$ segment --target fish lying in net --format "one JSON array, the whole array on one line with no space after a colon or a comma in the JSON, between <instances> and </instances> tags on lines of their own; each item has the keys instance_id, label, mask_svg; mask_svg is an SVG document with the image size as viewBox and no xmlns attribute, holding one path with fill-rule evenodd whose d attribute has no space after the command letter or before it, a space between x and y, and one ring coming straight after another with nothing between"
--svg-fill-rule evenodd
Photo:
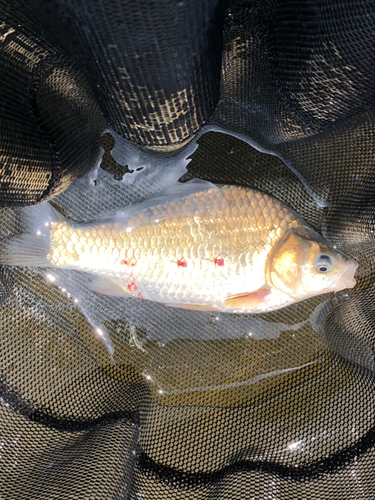
<instances>
[{"instance_id":1,"label":"fish lying in net","mask_svg":"<svg viewBox=\"0 0 375 500\"><path fill-rule=\"evenodd\" d=\"M183 308L238 313L257 313L275 310L316 295L354 287L357 264L336 250L321 236L314 231L294 212L278 200L257 190L234 186L215 186L209 183L193 182L182 185L173 193L104 217L90 224L75 223L64 218L48 204L37 205L31 212L32 233L16 235L3 242L0 252L0 262L6 265L68 268L87 272L95 276L91 285L93 290L109 295L141 298Z\"/></svg>"}]
</instances>

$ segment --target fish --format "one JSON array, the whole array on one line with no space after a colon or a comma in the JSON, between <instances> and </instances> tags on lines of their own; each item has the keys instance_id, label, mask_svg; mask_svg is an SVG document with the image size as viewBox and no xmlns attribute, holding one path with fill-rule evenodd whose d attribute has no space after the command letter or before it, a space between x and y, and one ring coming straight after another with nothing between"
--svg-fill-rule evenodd
<instances>
[{"instance_id":1,"label":"fish","mask_svg":"<svg viewBox=\"0 0 375 500\"><path fill-rule=\"evenodd\" d=\"M104 216L90 223L79 223L67 219L47 202L34 206L29 215L30 232L16 235L0 243L0 264L5 265L71 269L88 273L92 276L90 287L93 291L114 297L129 297L159 302L168 306L196 310L255 314L273 311L315 296L354 287L357 263L334 248L325 238L308 226L298 214L274 197L252 188L230 185L217 185L197 180L180 185L173 191L164 195Z\"/></svg>"}]
</instances>

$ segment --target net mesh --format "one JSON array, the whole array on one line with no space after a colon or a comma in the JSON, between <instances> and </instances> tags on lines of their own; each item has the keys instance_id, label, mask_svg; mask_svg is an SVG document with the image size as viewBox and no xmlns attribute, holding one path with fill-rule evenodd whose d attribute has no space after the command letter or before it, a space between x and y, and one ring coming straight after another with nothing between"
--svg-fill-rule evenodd
<instances>
[{"instance_id":1,"label":"net mesh","mask_svg":"<svg viewBox=\"0 0 375 500\"><path fill-rule=\"evenodd\" d=\"M374 332L374 189L373 38L375 11L371 1L289 0L146 2L142 8L137 1L0 1L4 21L0 26L2 159L0 169L0 239L23 230L23 211L17 207L53 197L53 205L75 221L89 221L108 211L149 198L184 173L214 182L238 184L260 189L286 203L341 250L360 262L355 289L317 297L269 314L237 316L166 308L161 304L107 297L88 290L86 274L70 271L53 271L49 279L45 269L0 268L0 496L9 499L242 499L367 499L375 497ZM180 151L207 121L211 120L197 140ZM101 144L102 156L93 168Z\"/></svg>"}]
</instances>

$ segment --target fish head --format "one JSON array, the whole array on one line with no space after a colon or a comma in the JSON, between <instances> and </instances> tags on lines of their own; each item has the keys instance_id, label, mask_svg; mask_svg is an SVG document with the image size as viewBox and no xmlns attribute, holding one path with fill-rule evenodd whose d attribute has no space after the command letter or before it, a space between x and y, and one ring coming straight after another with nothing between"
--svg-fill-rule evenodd
<instances>
[{"instance_id":1,"label":"fish head","mask_svg":"<svg viewBox=\"0 0 375 500\"><path fill-rule=\"evenodd\" d=\"M357 284L354 275L358 265L355 261L349 259L335 249L322 237L308 228L300 228L285 235L269 254L267 274L269 283L274 287L283 292L300 299L353 287Z\"/></svg>"}]
</instances>

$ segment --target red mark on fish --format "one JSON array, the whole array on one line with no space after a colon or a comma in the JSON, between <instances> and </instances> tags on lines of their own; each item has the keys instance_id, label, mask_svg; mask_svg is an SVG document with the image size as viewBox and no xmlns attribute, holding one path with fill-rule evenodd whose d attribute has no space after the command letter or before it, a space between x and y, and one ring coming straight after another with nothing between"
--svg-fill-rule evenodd
<instances>
[{"instance_id":1,"label":"red mark on fish","mask_svg":"<svg viewBox=\"0 0 375 500\"><path fill-rule=\"evenodd\" d=\"M135 282L131 282L133 283L127 285L127 288L129 292L132 292L137 290L137 286Z\"/></svg>"},{"instance_id":2,"label":"red mark on fish","mask_svg":"<svg viewBox=\"0 0 375 500\"><path fill-rule=\"evenodd\" d=\"M132 267L136 265L136 263L134 262L130 262L129 260L125 260L121 262L125 265L133 266Z\"/></svg>"},{"instance_id":3,"label":"red mark on fish","mask_svg":"<svg viewBox=\"0 0 375 500\"><path fill-rule=\"evenodd\" d=\"M137 296L139 298L143 298L143 295L139 292Z\"/></svg>"},{"instance_id":4,"label":"red mark on fish","mask_svg":"<svg viewBox=\"0 0 375 500\"><path fill-rule=\"evenodd\" d=\"M177 260L177 263L178 267L187 267L187 265L186 261L182 260Z\"/></svg>"},{"instance_id":5,"label":"red mark on fish","mask_svg":"<svg viewBox=\"0 0 375 500\"><path fill-rule=\"evenodd\" d=\"M215 258L214 261L215 265L220 266L224 266L224 259L220 258Z\"/></svg>"}]
</instances>

